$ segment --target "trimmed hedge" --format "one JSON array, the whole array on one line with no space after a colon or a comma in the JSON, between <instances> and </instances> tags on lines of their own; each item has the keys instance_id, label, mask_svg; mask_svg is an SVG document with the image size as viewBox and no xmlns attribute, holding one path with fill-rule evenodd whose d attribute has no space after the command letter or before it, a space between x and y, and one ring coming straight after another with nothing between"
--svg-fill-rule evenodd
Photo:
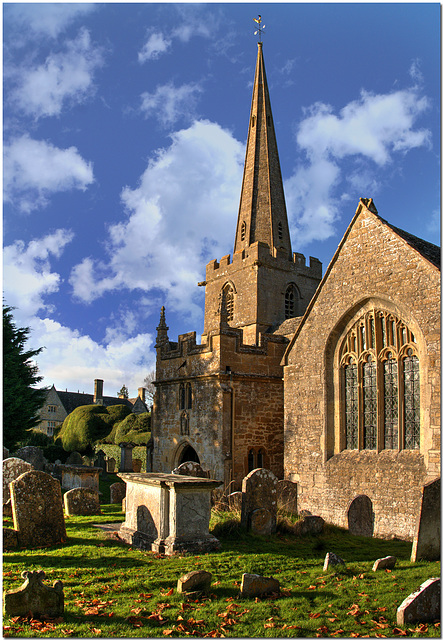
<instances>
[{"instance_id":1,"label":"trimmed hedge","mask_svg":"<svg viewBox=\"0 0 443 640\"><path fill-rule=\"evenodd\" d=\"M147 444L147 443L151 436L150 430L151 418L150 414L146 413L140 414L130 414L121 422L116 427L114 441L117 445L123 442L132 442L135 444Z\"/></svg>"},{"instance_id":2,"label":"trimmed hedge","mask_svg":"<svg viewBox=\"0 0 443 640\"><path fill-rule=\"evenodd\" d=\"M68 415L64 421L57 439L66 451L77 451L81 453L91 449L92 445L99 440L103 439L110 434L115 423L120 421L130 414L130 409L124 405L115 405L110 407L106 407L99 405L87 405L78 407Z\"/></svg>"}]
</instances>

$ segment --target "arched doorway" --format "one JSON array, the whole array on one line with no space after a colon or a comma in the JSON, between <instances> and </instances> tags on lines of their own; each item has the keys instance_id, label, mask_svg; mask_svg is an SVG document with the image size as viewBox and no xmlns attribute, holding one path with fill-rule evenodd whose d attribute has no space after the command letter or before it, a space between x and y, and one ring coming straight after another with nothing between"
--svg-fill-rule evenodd
<instances>
[{"instance_id":1,"label":"arched doorway","mask_svg":"<svg viewBox=\"0 0 443 640\"><path fill-rule=\"evenodd\" d=\"M192 446L188 445L186 445L181 452L177 466L179 466L185 462L191 461L194 462L200 463L200 461L198 455Z\"/></svg>"}]
</instances>

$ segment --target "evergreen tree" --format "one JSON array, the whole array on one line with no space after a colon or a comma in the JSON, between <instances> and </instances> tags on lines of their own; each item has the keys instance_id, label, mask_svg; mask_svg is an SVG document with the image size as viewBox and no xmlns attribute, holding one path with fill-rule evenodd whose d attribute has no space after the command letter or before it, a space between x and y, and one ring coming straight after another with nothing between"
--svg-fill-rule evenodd
<instances>
[{"instance_id":1,"label":"evergreen tree","mask_svg":"<svg viewBox=\"0 0 443 640\"><path fill-rule=\"evenodd\" d=\"M42 348L34 350L26 350L25 345L30 332L29 328L17 328L14 322L12 313L13 308L3 305L3 434L4 446L10 449L26 437L27 431L37 426L40 421L38 410L43 406L48 389L38 389L33 386L41 381L42 377L38 375L38 366L31 360L41 352Z\"/></svg>"}]
</instances>

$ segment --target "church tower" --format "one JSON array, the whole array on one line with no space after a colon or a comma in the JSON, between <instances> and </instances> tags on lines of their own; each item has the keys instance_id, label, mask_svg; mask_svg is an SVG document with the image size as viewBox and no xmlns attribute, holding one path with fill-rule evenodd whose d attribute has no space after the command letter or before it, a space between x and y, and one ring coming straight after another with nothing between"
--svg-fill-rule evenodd
<instances>
[{"instance_id":1,"label":"church tower","mask_svg":"<svg viewBox=\"0 0 443 640\"><path fill-rule=\"evenodd\" d=\"M219 261L213 260L207 265L206 282L205 311L204 337L217 326L220 297L225 297L228 323L231 327L243 328L243 342L257 345L260 333L273 330L285 320L303 314L321 278L321 263L312 257L307 268L303 254L292 253L288 221L279 158L263 55L263 44L259 41L256 65L240 202L232 261L230 256L225 256Z\"/></svg>"}]
</instances>

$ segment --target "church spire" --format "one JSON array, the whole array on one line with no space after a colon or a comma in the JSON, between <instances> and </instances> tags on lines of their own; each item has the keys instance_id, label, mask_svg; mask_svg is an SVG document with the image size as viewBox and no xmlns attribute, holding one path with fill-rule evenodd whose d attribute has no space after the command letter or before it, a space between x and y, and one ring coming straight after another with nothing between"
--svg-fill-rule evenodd
<instances>
[{"instance_id":1,"label":"church spire","mask_svg":"<svg viewBox=\"0 0 443 640\"><path fill-rule=\"evenodd\" d=\"M268 244L272 255L276 255L276 249L284 251L288 258L292 260L292 252L282 179L268 88L263 57L262 42L258 43L258 51L255 74L243 179L234 250L236 253L258 241Z\"/></svg>"}]
</instances>

